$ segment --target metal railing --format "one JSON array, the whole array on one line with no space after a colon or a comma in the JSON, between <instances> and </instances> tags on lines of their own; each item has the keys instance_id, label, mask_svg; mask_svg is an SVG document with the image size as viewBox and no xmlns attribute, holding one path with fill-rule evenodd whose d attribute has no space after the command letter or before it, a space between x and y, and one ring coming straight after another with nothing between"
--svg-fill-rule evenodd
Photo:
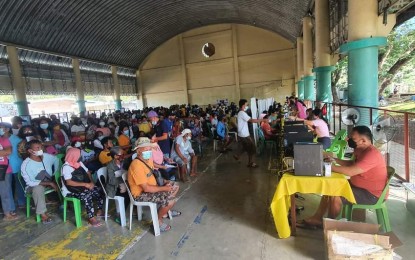
<instances>
[{"instance_id":1,"label":"metal railing","mask_svg":"<svg viewBox=\"0 0 415 260\"><path fill-rule=\"evenodd\" d=\"M396 129L396 133L390 142L384 143L382 149L386 148L387 160L388 164L396 169L397 174L402 181L415 182L415 113L409 112L391 110L383 108L377 108L361 106L355 106L337 103L327 103L327 117L330 127L330 132L335 135L339 130L351 128L342 122L342 115L344 115L346 109L351 108L357 109L362 119L367 121L371 126L378 116L392 116L395 120L394 128ZM326 103L317 103L314 105L321 107Z\"/></svg>"}]
</instances>

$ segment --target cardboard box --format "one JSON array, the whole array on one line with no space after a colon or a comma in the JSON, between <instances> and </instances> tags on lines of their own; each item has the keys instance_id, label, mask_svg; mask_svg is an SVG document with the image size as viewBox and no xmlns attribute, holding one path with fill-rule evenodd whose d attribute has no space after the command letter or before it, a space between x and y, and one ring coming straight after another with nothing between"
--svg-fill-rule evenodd
<instances>
[{"instance_id":1,"label":"cardboard box","mask_svg":"<svg viewBox=\"0 0 415 260\"><path fill-rule=\"evenodd\" d=\"M393 232L379 234L379 225L375 224L353 222L347 221L341 221L329 219L324 219L323 222L325 241L326 259L347 259L352 260L359 259L392 259L393 249L402 245L402 243ZM386 249L379 254L375 254L371 257L346 257L348 256L335 255L331 246L331 238L334 233L336 233L344 237L369 243L376 241L376 244L381 246Z\"/></svg>"}]
</instances>

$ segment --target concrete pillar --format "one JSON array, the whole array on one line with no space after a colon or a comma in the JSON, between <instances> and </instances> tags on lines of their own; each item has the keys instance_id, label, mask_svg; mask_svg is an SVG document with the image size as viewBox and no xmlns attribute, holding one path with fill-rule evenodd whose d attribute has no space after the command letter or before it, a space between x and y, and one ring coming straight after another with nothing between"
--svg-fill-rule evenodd
<instances>
[{"instance_id":1,"label":"concrete pillar","mask_svg":"<svg viewBox=\"0 0 415 260\"><path fill-rule=\"evenodd\" d=\"M304 84L304 100L313 101L315 100L314 82L315 78L312 71L313 67L312 36L312 22L311 17L303 17L303 45L304 77L303 76Z\"/></svg>"},{"instance_id":2,"label":"concrete pillar","mask_svg":"<svg viewBox=\"0 0 415 260\"><path fill-rule=\"evenodd\" d=\"M378 107L378 52L379 46L386 45L386 37L378 37L378 0L349 0L348 5L349 26L348 27L348 42L344 44L340 47L340 54L348 54L348 104L357 106ZM370 118L369 109L359 109L360 113L360 120L356 124L363 125L370 125ZM373 113L374 118L377 113Z\"/></svg>"},{"instance_id":3,"label":"concrete pillar","mask_svg":"<svg viewBox=\"0 0 415 260\"><path fill-rule=\"evenodd\" d=\"M144 100L143 87L141 79L141 75L139 70L137 70L136 73L136 81L137 93L138 105L140 109L143 109L145 107L144 104Z\"/></svg>"},{"instance_id":4,"label":"concrete pillar","mask_svg":"<svg viewBox=\"0 0 415 260\"><path fill-rule=\"evenodd\" d=\"M315 44L316 68L313 69L316 75L316 89L317 91L316 100L320 102L332 102L331 81L331 72L336 68L331 65L330 41L329 34L329 0L315 0Z\"/></svg>"},{"instance_id":5,"label":"concrete pillar","mask_svg":"<svg viewBox=\"0 0 415 260\"><path fill-rule=\"evenodd\" d=\"M17 48L13 46L6 46L9 62L10 67L11 71L12 81L14 92L15 103L17 107L18 113L20 115L29 115L29 111L28 104L26 96L26 91L25 82L23 78L22 79L22 74L19 60L18 55Z\"/></svg>"},{"instance_id":6,"label":"concrete pillar","mask_svg":"<svg viewBox=\"0 0 415 260\"><path fill-rule=\"evenodd\" d=\"M114 87L114 94L115 108L116 110L120 110L122 108L121 92L119 83L118 79L117 68L116 66L111 66L113 83Z\"/></svg>"},{"instance_id":7,"label":"concrete pillar","mask_svg":"<svg viewBox=\"0 0 415 260\"><path fill-rule=\"evenodd\" d=\"M81 75L79 63L79 59L75 58L73 60L72 58L72 63L75 79L76 93L77 99L76 101L78 105L79 111L80 112L84 112L86 111L84 89L82 85Z\"/></svg>"},{"instance_id":8,"label":"concrete pillar","mask_svg":"<svg viewBox=\"0 0 415 260\"><path fill-rule=\"evenodd\" d=\"M303 38L301 37L297 37L297 63L297 95L299 99L304 99L304 83L303 79L304 73L303 74L304 69L303 50Z\"/></svg>"}]
</instances>

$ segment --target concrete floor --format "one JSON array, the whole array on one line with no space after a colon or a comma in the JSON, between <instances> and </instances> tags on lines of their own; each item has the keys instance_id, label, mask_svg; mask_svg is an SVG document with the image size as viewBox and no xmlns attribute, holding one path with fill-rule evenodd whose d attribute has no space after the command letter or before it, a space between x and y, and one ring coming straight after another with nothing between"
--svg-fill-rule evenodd
<instances>
[{"instance_id":1,"label":"concrete floor","mask_svg":"<svg viewBox=\"0 0 415 260\"><path fill-rule=\"evenodd\" d=\"M73 218L63 224L60 211L56 208L53 218L55 222L47 226L35 222L34 217L27 220L22 211L20 220L16 222L0 222L0 259L153 259L324 259L323 234L321 230L312 231L298 229L297 236L282 240L278 237L270 215L269 207L276 185L277 179L267 171L268 159L257 159L258 163L263 166L257 169L248 169L245 162L238 164L232 158L231 154L220 154L209 151L201 161L198 169L202 174L190 184L182 184L176 209L182 211L183 215L170 221L173 230L154 238L153 232L148 223L133 220L133 229L122 228L111 219L101 228L92 228L85 226L79 230L75 228ZM413 214L406 210L404 201L389 199L388 204L393 230L404 243L397 251L404 259L411 259L415 253L414 242L415 219ZM304 195L306 201L298 201L299 205L305 205L305 211L301 213L300 218L311 215L320 199L318 195ZM368 222L374 222L375 214L368 212Z\"/></svg>"}]
</instances>

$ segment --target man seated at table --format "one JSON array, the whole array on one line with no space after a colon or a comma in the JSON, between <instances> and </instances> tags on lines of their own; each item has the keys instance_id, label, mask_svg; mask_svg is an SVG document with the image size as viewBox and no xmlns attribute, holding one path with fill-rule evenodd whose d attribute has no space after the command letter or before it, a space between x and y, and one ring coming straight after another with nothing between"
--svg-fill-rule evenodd
<instances>
[{"instance_id":1,"label":"man seated at table","mask_svg":"<svg viewBox=\"0 0 415 260\"><path fill-rule=\"evenodd\" d=\"M381 154L373 145L372 141L373 137L369 128L365 126L357 126L353 128L351 136L348 141L349 146L354 149L354 154L355 160L347 160L333 159L337 165L333 164L332 169L333 172L341 173L350 177L349 181L356 201L359 204L371 205L376 204L388 180L386 164L384 159ZM343 203L351 203L341 197L335 197L323 196L318 209L314 215L301 223L298 227L312 227L321 226L323 216L327 213L329 218L336 218L341 211ZM331 158L329 154L325 154L325 157Z\"/></svg>"}]
</instances>

